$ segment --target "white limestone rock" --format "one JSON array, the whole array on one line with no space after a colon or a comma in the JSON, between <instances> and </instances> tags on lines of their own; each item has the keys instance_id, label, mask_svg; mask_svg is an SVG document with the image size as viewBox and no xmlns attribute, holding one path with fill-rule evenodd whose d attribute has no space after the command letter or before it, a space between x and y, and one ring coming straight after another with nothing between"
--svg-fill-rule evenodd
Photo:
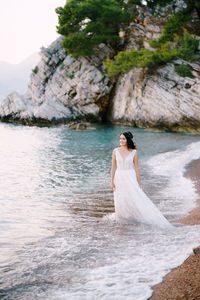
<instances>
[{"instance_id":1,"label":"white limestone rock","mask_svg":"<svg viewBox=\"0 0 200 300\"><path fill-rule=\"evenodd\" d=\"M90 119L100 121L103 113L107 106L112 84L105 75L102 68L102 60L106 58L112 50L103 44L99 46L100 49L99 56L93 57L89 60L85 58L75 59L64 50L61 44L63 38L60 38L52 43L49 48L41 48L41 60L35 70L31 75L27 93L22 96L14 92L7 96L0 104L0 119L10 121L33 122L41 119L49 122L56 123L77 119Z\"/></svg>"},{"instance_id":2,"label":"white limestone rock","mask_svg":"<svg viewBox=\"0 0 200 300\"><path fill-rule=\"evenodd\" d=\"M163 130L184 131L200 133L200 63L191 63L178 59L162 67L156 68L148 71L144 69L133 69L127 74L122 75L118 78L113 95L110 111L109 120L114 123L127 124L140 127L148 127ZM164 21L161 17L159 20L159 26L154 21L154 17L147 13L142 24L132 23L129 29L129 38L126 46L126 50L146 48L152 51L155 50L149 46L148 41L154 37L161 37ZM174 65L179 65L186 64L190 66L194 78L181 77L174 71Z\"/></svg>"},{"instance_id":3,"label":"white limestone rock","mask_svg":"<svg viewBox=\"0 0 200 300\"><path fill-rule=\"evenodd\" d=\"M114 94L110 120L114 122L131 124L141 127L146 127L157 128L167 130L200 132L200 64L190 64L191 67L195 76L193 79L186 77L180 77L174 70L174 64L188 63L181 60L177 60L164 66L159 68L151 74L142 69L133 69L127 74L121 77Z\"/></svg>"}]
</instances>

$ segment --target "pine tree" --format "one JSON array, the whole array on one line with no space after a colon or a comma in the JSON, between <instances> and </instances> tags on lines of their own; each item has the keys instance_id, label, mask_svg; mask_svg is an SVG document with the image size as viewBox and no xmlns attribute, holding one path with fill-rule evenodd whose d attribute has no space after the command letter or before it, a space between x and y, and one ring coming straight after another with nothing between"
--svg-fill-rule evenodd
<instances>
[{"instance_id":1,"label":"pine tree","mask_svg":"<svg viewBox=\"0 0 200 300\"><path fill-rule=\"evenodd\" d=\"M94 54L94 47L101 43L109 44L115 48L119 45L121 40L119 34L120 28L131 22L131 14L123 8L123 1L119 0L68 0L64 7L58 7L56 11L58 15L59 25L57 28L58 33L64 36L63 46L75 57L77 57L81 55L86 56Z\"/></svg>"}]
</instances>

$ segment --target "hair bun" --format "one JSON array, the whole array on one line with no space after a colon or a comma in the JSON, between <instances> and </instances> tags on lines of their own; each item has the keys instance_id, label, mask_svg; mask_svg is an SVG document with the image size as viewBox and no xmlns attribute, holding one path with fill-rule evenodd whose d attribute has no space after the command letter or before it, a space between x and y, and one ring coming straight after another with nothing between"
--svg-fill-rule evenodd
<instances>
[{"instance_id":1,"label":"hair bun","mask_svg":"<svg viewBox=\"0 0 200 300\"><path fill-rule=\"evenodd\" d=\"M133 138L133 134L129 131L127 132L130 138L132 139Z\"/></svg>"}]
</instances>

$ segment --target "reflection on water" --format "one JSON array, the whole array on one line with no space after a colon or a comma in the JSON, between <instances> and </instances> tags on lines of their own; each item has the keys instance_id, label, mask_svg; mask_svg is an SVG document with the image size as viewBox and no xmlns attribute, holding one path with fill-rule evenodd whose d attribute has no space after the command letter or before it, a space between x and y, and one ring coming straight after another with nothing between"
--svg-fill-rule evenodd
<instances>
[{"instance_id":1,"label":"reflection on water","mask_svg":"<svg viewBox=\"0 0 200 300\"><path fill-rule=\"evenodd\" d=\"M18 126L0 124L0 162L1 166L0 197L1 204L0 221L0 296L4 299L104 299L146 299L151 293L150 286L156 283L169 269L181 262L190 253L192 245L198 245L199 239L199 227L176 227L172 230L167 231L141 224L123 225L117 224L109 217L114 211L112 194L109 187L112 149L117 146L119 133L125 129L121 127L98 126L96 131L81 132L69 131L66 126L51 128L42 128ZM169 219L173 220L170 193L162 198L158 193L168 181L167 177L154 176L146 163L150 157L159 153L176 150L198 140L197 136L176 134L148 133L140 129L134 129L136 142L139 148L143 186L147 193Z\"/></svg>"}]
</instances>

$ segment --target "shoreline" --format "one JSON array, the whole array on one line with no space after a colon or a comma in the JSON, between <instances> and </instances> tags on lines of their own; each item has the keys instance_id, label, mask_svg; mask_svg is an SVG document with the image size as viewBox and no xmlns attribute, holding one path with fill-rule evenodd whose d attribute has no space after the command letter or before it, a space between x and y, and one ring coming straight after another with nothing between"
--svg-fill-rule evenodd
<instances>
[{"instance_id":1,"label":"shoreline","mask_svg":"<svg viewBox=\"0 0 200 300\"><path fill-rule=\"evenodd\" d=\"M179 266L173 269L166 275L165 275L160 283L152 287L153 293L149 300L200 300L200 247L193 249L194 254L192 254ZM194 182L197 193L199 197L197 201L197 206L186 216L180 219L176 220L177 222L188 225L200 225L200 159L191 161L186 167L186 170L184 174L185 177L190 179Z\"/></svg>"}]
</instances>

